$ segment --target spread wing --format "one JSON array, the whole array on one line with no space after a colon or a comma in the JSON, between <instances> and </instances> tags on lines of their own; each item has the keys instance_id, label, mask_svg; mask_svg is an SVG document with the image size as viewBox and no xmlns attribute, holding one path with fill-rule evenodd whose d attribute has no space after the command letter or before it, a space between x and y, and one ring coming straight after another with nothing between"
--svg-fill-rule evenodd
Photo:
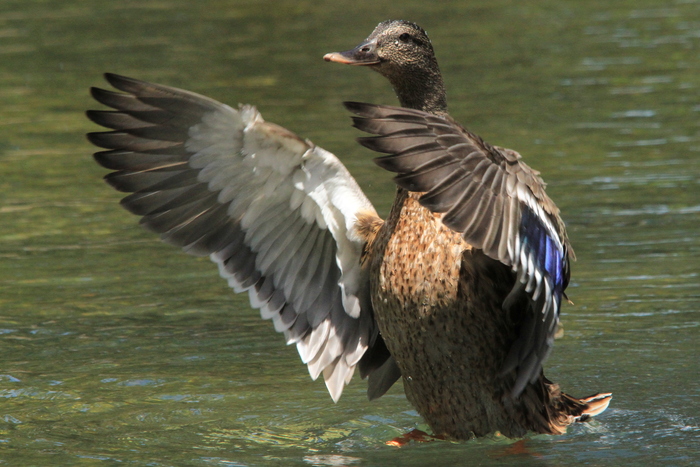
<instances>
[{"instance_id":1,"label":"spread wing","mask_svg":"<svg viewBox=\"0 0 700 467\"><path fill-rule=\"evenodd\" d=\"M347 102L346 107L358 116L353 118L356 128L379 136L360 138L360 143L373 150L388 154L375 160L379 166L399 174L394 178L397 184L407 190L424 193L420 199L422 205L436 213L443 213L442 223L461 233L469 244L484 251L486 255L512 268L517 277L515 286L503 303L507 309L523 291L529 296L532 309L522 326L519 339L514 345L504 365L504 372L517 369L517 379L512 394L519 395L527 383L536 379L553 343L562 296L569 280L569 255L573 255L558 209L545 192L545 185L538 173L523 162L519 154L511 150L491 146L459 125L451 119L412 109Z\"/></svg>"},{"instance_id":2,"label":"spread wing","mask_svg":"<svg viewBox=\"0 0 700 467\"><path fill-rule=\"evenodd\" d=\"M113 130L88 134L91 143L108 150L95 153L96 162L113 171L104 178L116 190L131 193L120 202L128 211L141 216L141 224L160 235L161 239L195 255L208 255L218 265L220 273L236 292L248 291L252 307L259 308L262 318L271 319L277 332L283 333L288 344L295 344L313 379L322 373L332 398L337 401L376 331L370 310L361 310L360 300L368 284L359 262L364 242L354 226L359 213L376 217L376 212L350 174L334 155L278 126L264 121L254 106L241 106L235 109L194 93L107 73L106 80L124 93L92 88L94 99L116 110L87 112L92 121Z\"/></svg>"}]
</instances>

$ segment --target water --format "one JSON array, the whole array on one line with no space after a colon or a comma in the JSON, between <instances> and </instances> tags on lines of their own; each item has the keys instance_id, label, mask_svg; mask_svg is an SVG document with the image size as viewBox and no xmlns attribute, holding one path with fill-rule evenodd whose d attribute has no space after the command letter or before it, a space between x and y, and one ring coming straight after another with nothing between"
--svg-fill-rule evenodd
<instances>
[{"instance_id":1,"label":"water","mask_svg":"<svg viewBox=\"0 0 700 467\"><path fill-rule=\"evenodd\" d=\"M527 465L587 464L592 465L700 465L699 301L700 149L700 2L636 0L578 2L574 0L439 2L342 1L324 4L295 1L110 1L6 0L0 5L0 344L0 462L12 465L499 465L505 462ZM337 404L332 403L321 381L312 382L296 354L249 306L245 297L233 296L208 260L187 257L136 226L136 218L117 207L119 196L99 180L106 172L95 164L83 133L98 129L84 118L83 110L96 107L87 94L89 85L102 85L101 72L111 71L195 90L231 104L257 103L264 116L339 154L382 213L386 213L393 193L389 175L368 162L372 155L358 145L341 101L351 99L390 104L396 102L383 78L366 70L323 63L322 54L355 46L380 20L399 17L415 20L429 31L445 74L452 115L492 143L518 149L549 183L549 192L563 212L576 253L570 295L576 305L564 308L565 333L547 364L547 373L571 393L615 392L610 409L591 424L575 426L563 437L531 436L523 444L495 437L466 443L432 442L396 450L382 443L423 424L397 387L377 402L365 401L365 384L356 377Z\"/></svg>"}]
</instances>

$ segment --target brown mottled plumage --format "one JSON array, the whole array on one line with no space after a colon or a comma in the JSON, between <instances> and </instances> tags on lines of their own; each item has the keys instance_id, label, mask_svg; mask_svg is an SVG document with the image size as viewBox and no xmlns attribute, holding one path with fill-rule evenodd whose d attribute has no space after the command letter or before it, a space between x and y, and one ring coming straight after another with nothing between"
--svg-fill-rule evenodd
<instances>
[{"instance_id":1,"label":"brown mottled plumage","mask_svg":"<svg viewBox=\"0 0 700 467\"><path fill-rule=\"evenodd\" d=\"M94 99L115 110L88 111L88 118L110 130L88 134L90 141L106 150L95 153L96 162L113 171L104 178L117 190L131 193L121 200L124 207L141 218L141 224L193 255L208 255L235 292L247 292L252 306L296 347L313 380L322 374L332 399L336 402L358 366L361 376L368 378L368 398L378 399L401 377L409 400L438 436L465 439L498 431L513 438L528 432L561 434L569 423L599 414L609 405L609 393L578 400L569 396L543 376L542 366L556 334L560 302L568 282L570 246L557 208L547 196L541 178L513 151L489 145L447 116L446 97L439 68L428 37L420 27L404 21L382 22L365 42L352 51L325 55L328 61L368 66L386 76L394 88L403 108L346 102L358 129L377 135L360 140L368 148L385 153L376 163L395 174L399 188L389 216L383 222L338 157L278 126L265 121L253 106L233 108L191 92L112 74L105 77L119 92L92 88Z\"/></svg>"},{"instance_id":2,"label":"brown mottled plumage","mask_svg":"<svg viewBox=\"0 0 700 467\"><path fill-rule=\"evenodd\" d=\"M530 272L516 264L519 258L508 251L519 228L520 202L528 201L541 207L541 214L561 243L566 278L561 293L568 282L568 255L573 255L558 209L545 192L539 173L526 165L515 151L491 146L456 123L447 114L445 90L430 41L422 28L404 21L388 21L380 24L367 40L351 51L326 55L325 60L347 64L369 66L389 79L402 106L419 112L392 107L345 103L356 114L355 127L380 136L361 139L362 145L390 155L375 159L380 166L399 174L395 179L399 187L390 215L374 239L370 270L371 299L381 334L402 375L407 397L437 434L461 440L498 431L509 437L523 436L529 429L538 433L561 434L565 427L591 410L595 401L607 408L610 394L594 395L586 402L570 397L543 376L541 365L550 349L558 321L558 308L544 299L546 292L539 286L516 286ZM527 192L527 200L516 195L518 188ZM545 319L537 321L540 308Z\"/></svg>"},{"instance_id":3,"label":"brown mottled plumage","mask_svg":"<svg viewBox=\"0 0 700 467\"><path fill-rule=\"evenodd\" d=\"M463 241L460 235L444 226L436 216L419 204L417 194L400 190L389 217L374 239L370 278L375 315L388 349L400 368L407 398L428 423L435 434L462 440L499 431L508 437L520 437L530 430L540 433L561 434L587 406L564 394L543 376L528 386L520 397L512 398L509 391L515 382L515 375L501 376L502 365L517 335L517 319L502 310L503 301L513 287L513 273ZM527 301L521 300L520 308L527 307Z\"/></svg>"}]
</instances>

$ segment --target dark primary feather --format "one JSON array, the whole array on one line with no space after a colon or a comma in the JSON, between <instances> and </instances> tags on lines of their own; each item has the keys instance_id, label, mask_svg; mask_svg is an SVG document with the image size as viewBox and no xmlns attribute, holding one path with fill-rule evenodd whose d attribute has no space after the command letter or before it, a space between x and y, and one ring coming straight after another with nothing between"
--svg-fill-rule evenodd
<instances>
[{"instance_id":1,"label":"dark primary feather","mask_svg":"<svg viewBox=\"0 0 700 467\"><path fill-rule=\"evenodd\" d=\"M557 208L544 191L544 183L537 172L526 165L514 151L491 146L450 119L413 109L348 102L345 107L358 116L353 117L354 126L378 136L358 138L361 145L388 155L375 159L378 165L397 174L395 180L398 185L410 191L423 193L420 203L435 213L444 213L442 220L445 225L461 233L467 242L493 258L512 268L517 278L515 287L504 303L504 308L510 307L519 294L526 293L530 298L532 310L523 322L519 336L504 364L504 372L516 369L518 377L512 394L519 395L528 382L536 379L552 345L563 292L568 280L569 243Z\"/></svg>"}]
</instances>

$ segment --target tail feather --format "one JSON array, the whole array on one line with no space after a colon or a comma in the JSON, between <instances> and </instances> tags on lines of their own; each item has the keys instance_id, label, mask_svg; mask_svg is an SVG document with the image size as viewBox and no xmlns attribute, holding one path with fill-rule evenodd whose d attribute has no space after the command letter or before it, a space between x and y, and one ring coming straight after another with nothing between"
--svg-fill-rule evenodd
<instances>
[{"instance_id":1,"label":"tail feather","mask_svg":"<svg viewBox=\"0 0 700 467\"><path fill-rule=\"evenodd\" d=\"M612 398L612 393L600 393L582 398L573 397L561 391L559 385L550 381L542 372L537 382L527 385L521 396L515 400L516 404L512 406L513 413L512 417L517 423L517 430L510 426L500 426L499 431L509 437L518 437L523 436L518 429L523 429L543 434L559 435L565 433L568 426L576 422L584 422L606 410Z\"/></svg>"},{"instance_id":2,"label":"tail feather","mask_svg":"<svg viewBox=\"0 0 700 467\"><path fill-rule=\"evenodd\" d=\"M580 403L586 404L586 407L581 415L574 420L578 422L583 422L587 420L591 417L596 416L605 411L608 407L612 398L612 393L599 393L597 394L580 399Z\"/></svg>"},{"instance_id":3,"label":"tail feather","mask_svg":"<svg viewBox=\"0 0 700 467\"><path fill-rule=\"evenodd\" d=\"M606 410L612 398L612 393L599 393L588 397L580 398L573 397L560 391L558 385L552 383L547 380L551 404L549 408L550 417L549 432L552 434L562 434L566 431L566 427L571 424L577 422L584 422Z\"/></svg>"}]
</instances>

